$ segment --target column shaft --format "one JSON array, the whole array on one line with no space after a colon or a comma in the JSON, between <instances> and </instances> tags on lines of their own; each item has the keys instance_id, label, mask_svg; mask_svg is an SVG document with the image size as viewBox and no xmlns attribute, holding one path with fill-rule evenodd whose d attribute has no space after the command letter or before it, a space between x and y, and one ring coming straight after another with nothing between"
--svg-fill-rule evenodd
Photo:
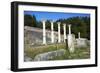
<instances>
[{"instance_id":1,"label":"column shaft","mask_svg":"<svg viewBox=\"0 0 100 73\"><path fill-rule=\"evenodd\" d=\"M58 43L62 42L61 41L60 29L60 23L58 23Z\"/></svg>"},{"instance_id":2,"label":"column shaft","mask_svg":"<svg viewBox=\"0 0 100 73\"><path fill-rule=\"evenodd\" d=\"M78 38L80 39L80 31L78 34Z\"/></svg>"},{"instance_id":3,"label":"column shaft","mask_svg":"<svg viewBox=\"0 0 100 73\"><path fill-rule=\"evenodd\" d=\"M71 34L71 25L68 25L69 29L69 34Z\"/></svg>"},{"instance_id":4,"label":"column shaft","mask_svg":"<svg viewBox=\"0 0 100 73\"><path fill-rule=\"evenodd\" d=\"M63 24L63 28L64 34L64 41L65 43L66 35L66 24Z\"/></svg>"},{"instance_id":5,"label":"column shaft","mask_svg":"<svg viewBox=\"0 0 100 73\"><path fill-rule=\"evenodd\" d=\"M52 30L54 30L53 26L53 22L51 22L51 43L54 43L54 31Z\"/></svg>"},{"instance_id":6,"label":"column shaft","mask_svg":"<svg viewBox=\"0 0 100 73\"><path fill-rule=\"evenodd\" d=\"M43 21L43 44L46 44L46 32L45 21Z\"/></svg>"}]
</instances>

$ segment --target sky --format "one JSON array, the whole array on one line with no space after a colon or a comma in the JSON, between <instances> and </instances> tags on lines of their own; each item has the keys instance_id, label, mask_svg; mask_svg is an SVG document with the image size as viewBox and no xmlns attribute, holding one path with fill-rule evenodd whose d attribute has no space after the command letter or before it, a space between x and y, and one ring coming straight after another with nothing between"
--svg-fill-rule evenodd
<instances>
[{"instance_id":1,"label":"sky","mask_svg":"<svg viewBox=\"0 0 100 73\"><path fill-rule=\"evenodd\" d=\"M90 15L90 14L76 13L70 13L56 12L49 12L35 11L24 11L24 14L28 14L32 16L34 15L35 16L37 21L46 20L51 20L55 21L59 19L66 19L71 17L80 16L85 16L89 17Z\"/></svg>"}]
</instances>

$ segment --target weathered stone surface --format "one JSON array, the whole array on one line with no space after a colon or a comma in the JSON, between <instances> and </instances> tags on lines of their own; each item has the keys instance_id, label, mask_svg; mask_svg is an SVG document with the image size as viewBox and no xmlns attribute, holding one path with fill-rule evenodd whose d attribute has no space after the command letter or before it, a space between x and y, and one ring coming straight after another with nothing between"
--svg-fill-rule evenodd
<instances>
[{"instance_id":1,"label":"weathered stone surface","mask_svg":"<svg viewBox=\"0 0 100 73\"><path fill-rule=\"evenodd\" d=\"M30 61L32 61L32 58L25 56L24 59L25 62Z\"/></svg>"},{"instance_id":2,"label":"weathered stone surface","mask_svg":"<svg viewBox=\"0 0 100 73\"><path fill-rule=\"evenodd\" d=\"M75 51L75 35L73 34L68 34L68 48L71 54L72 53Z\"/></svg>"},{"instance_id":3,"label":"weathered stone surface","mask_svg":"<svg viewBox=\"0 0 100 73\"><path fill-rule=\"evenodd\" d=\"M54 51L53 51L41 54L36 55L34 59L34 61L44 61L52 59L55 57L64 55L66 50L62 49Z\"/></svg>"},{"instance_id":4,"label":"weathered stone surface","mask_svg":"<svg viewBox=\"0 0 100 73\"><path fill-rule=\"evenodd\" d=\"M80 48L81 47L87 47L89 42L88 41L88 40L84 38L79 38L81 39L76 39L76 47Z\"/></svg>"}]
</instances>

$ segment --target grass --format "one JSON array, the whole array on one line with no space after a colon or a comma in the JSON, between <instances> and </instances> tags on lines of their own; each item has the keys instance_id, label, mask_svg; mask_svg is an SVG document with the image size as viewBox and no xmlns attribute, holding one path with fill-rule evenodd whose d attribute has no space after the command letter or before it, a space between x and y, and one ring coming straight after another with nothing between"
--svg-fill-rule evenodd
<instances>
[{"instance_id":1,"label":"grass","mask_svg":"<svg viewBox=\"0 0 100 73\"><path fill-rule=\"evenodd\" d=\"M46 52L55 51L56 50L65 48L65 44L55 44L51 45L45 45L32 48L34 47L31 47L27 49L24 50L26 51L24 51L26 55L27 56L33 59L34 59L34 57L38 54L45 53Z\"/></svg>"},{"instance_id":2,"label":"grass","mask_svg":"<svg viewBox=\"0 0 100 73\"><path fill-rule=\"evenodd\" d=\"M68 59L66 60L71 59L85 59L90 58L90 49L88 48L75 48L75 52L73 53L71 53L67 50L69 49L65 47L67 46L63 43L64 44L59 44L45 45L36 47L32 48L34 47L30 47L28 48L24 50L26 51L24 51L26 55L27 56L33 59L34 59L35 56L42 53L53 51L60 49L66 49L66 51L64 55L62 56L55 57L52 59L50 60L63 60Z\"/></svg>"},{"instance_id":3,"label":"grass","mask_svg":"<svg viewBox=\"0 0 100 73\"><path fill-rule=\"evenodd\" d=\"M73 53L69 53L69 51L67 49L66 52L63 56L56 57L52 60L63 60L68 59L66 60L73 59L85 59L90 58L90 52L88 48L76 48L75 52Z\"/></svg>"}]
</instances>

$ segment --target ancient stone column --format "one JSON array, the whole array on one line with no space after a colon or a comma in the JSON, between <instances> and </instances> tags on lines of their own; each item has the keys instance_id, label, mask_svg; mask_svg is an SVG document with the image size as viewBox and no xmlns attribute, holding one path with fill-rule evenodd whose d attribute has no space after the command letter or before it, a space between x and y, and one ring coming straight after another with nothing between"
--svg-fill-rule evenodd
<instances>
[{"instance_id":1,"label":"ancient stone column","mask_svg":"<svg viewBox=\"0 0 100 73\"><path fill-rule=\"evenodd\" d=\"M58 24L58 43L62 42L61 41L61 37L60 30L60 22L56 23Z\"/></svg>"},{"instance_id":2,"label":"ancient stone column","mask_svg":"<svg viewBox=\"0 0 100 73\"><path fill-rule=\"evenodd\" d=\"M78 37L80 40L80 32L78 32Z\"/></svg>"},{"instance_id":3,"label":"ancient stone column","mask_svg":"<svg viewBox=\"0 0 100 73\"><path fill-rule=\"evenodd\" d=\"M46 44L46 31L45 20L42 21L43 25L43 44Z\"/></svg>"},{"instance_id":4,"label":"ancient stone column","mask_svg":"<svg viewBox=\"0 0 100 73\"><path fill-rule=\"evenodd\" d=\"M69 34L71 34L71 25L68 25L69 29Z\"/></svg>"},{"instance_id":5,"label":"ancient stone column","mask_svg":"<svg viewBox=\"0 0 100 73\"><path fill-rule=\"evenodd\" d=\"M54 43L54 30L53 25L53 21L51 21L51 43Z\"/></svg>"},{"instance_id":6,"label":"ancient stone column","mask_svg":"<svg viewBox=\"0 0 100 73\"><path fill-rule=\"evenodd\" d=\"M71 25L68 25L69 29L68 40L68 48L71 54L72 53L74 52L75 42L75 35L73 34L71 34Z\"/></svg>"},{"instance_id":7,"label":"ancient stone column","mask_svg":"<svg viewBox=\"0 0 100 73\"><path fill-rule=\"evenodd\" d=\"M66 39L66 24L63 24L63 28L64 34L64 43Z\"/></svg>"}]
</instances>

